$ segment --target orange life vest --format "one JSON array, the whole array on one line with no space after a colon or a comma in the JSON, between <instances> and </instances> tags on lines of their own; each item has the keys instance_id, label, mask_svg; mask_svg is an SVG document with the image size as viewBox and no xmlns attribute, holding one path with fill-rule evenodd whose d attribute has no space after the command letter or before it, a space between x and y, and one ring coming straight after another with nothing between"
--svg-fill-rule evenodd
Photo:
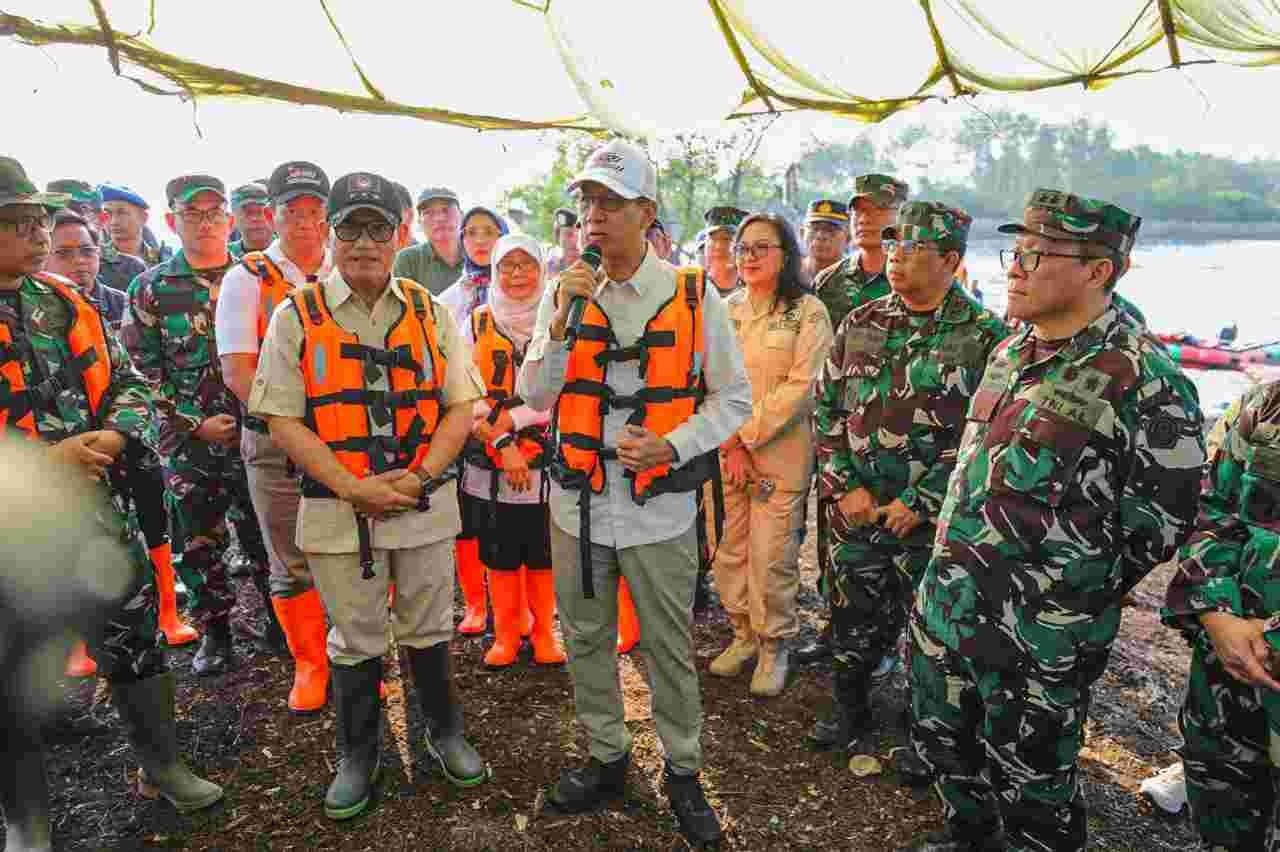
<instances>
[{"instance_id":1,"label":"orange life vest","mask_svg":"<svg viewBox=\"0 0 1280 852\"><path fill-rule=\"evenodd\" d=\"M474 362L486 382L486 401L490 407L489 422L494 423L504 410L521 406L524 402L514 391L517 374L523 361L523 354L509 337L501 331L494 320L489 305L483 305L474 310L470 318L474 343L472 352ZM517 432L515 438L517 447L531 468L545 466L547 429L542 426L531 426ZM469 443L467 459L479 466L502 470L501 453L488 444L482 446L474 437Z\"/></svg>"},{"instance_id":2,"label":"orange life vest","mask_svg":"<svg viewBox=\"0 0 1280 852\"><path fill-rule=\"evenodd\" d=\"M259 292L259 305L257 319L257 334L259 345L264 341L271 316L277 306L287 300L293 288L280 268L263 252L250 252L241 257L241 263L258 278L260 283Z\"/></svg>"},{"instance_id":3,"label":"orange life vest","mask_svg":"<svg viewBox=\"0 0 1280 852\"><path fill-rule=\"evenodd\" d=\"M351 473L361 478L391 469L416 466L424 460L441 417L441 384L448 364L438 344L433 306L428 290L408 279L396 279L409 304L386 336L385 349L363 345L355 334L344 330L332 317L319 281L295 290L290 296L299 313L305 333L301 364L307 396L306 422ZM314 497L334 497L333 493L320 483L304 475L301 493ZM389 390L369 390L366 385L380 379L385 368Z\"/></svg>"},{"instance_id":4,"label":"orange life vest","mask_svg":"<svg viewBox=\"0 0 1280 852\"><path fill-rule=\"evenodd\" d=\"M8 386L0 390L0 428L16 429L32 440L39 440L32 403L32 396L49 397L76 381L83 384L93 423L97 424L103 399L109 387L111 378L110 355L107 345L105 327L100 313L65 278L47 273L37 273L31 277L51 288L71 309L71 323L67 332L67 341L72 357L60 372L50 376L37 387L27 388L23 372L21 351L14 341L10 327L0 322L0 376Z\"/></svg>"},{"instance_id":5,"label":"orange life vest","mask_svg":"<svg viewBox=\"0 0 1280 852\"><path fill-rule=\"evenodd\" d=\"M584 596L593 597L590 552L590 495L603 492L606 479L604 462L617 459L616 448L604 446L604 416L618 406L633 409L627 423L642 426L663 437L692 416L706 393L702 371L706 351L703 314L706 275L701 267L678 268L672 297L659 308L633 346L620 347L605 311L593 300L588 302L567 365L565 382L558 400L554 419L556 455L552 473L564 488L579 490L580 541ZM677 469L666 463L635 473L628 472L632 498L639 506L658 494L698 490L707 479L718 474L718 460L715 451L687 461ZM632 397L615 394L606 381L611 363L637 360L646 385Z\"/></svg>"}]
</instances>

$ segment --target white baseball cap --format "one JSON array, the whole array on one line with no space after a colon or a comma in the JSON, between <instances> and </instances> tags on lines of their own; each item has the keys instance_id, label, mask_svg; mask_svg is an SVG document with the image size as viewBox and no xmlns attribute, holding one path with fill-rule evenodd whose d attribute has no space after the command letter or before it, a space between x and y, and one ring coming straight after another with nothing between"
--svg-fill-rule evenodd
<instances>
[{"instance_id":1,"label":"white baseball cap","mask_svg":"<svg viewBox=\"0 0 1280 852\"><path fill-rule=\"evenodd\" d=\"M657 201L657 176L653 165L641 150L621 140L614 140L595 150L588 159L583 169L567 187L567 192L573 192L584 182L590 181L599 183L626 199L646 198Z\"/></svg>"}]
</instances>

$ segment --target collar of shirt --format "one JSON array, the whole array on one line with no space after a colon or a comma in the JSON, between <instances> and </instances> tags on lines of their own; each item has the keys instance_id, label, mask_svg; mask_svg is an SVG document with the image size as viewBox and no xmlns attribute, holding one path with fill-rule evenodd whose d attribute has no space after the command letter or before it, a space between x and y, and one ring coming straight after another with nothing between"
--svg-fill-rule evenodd
<instances>
[{"instance_id":1,"label":"collar of shirt","mask_svg":"<svg viewBox=\"0 0 1280 852\"><path fill-rule=\"evenodd\" d=\"M630 286L638 294L643 294L647 288L656 284L667 286L667 280L663 273L662 263L646 243L645 254L639 266L630 278L624 281L615 281L607 277L597 288L596 293L597 298L604 288L610 285L618 287Z\"/></svg>"},{"instance_id":2,"label":"collar of shirt","mask_svg":"<svg viewBox=\"0 0 1280 852\"><path fill-rule=\"evenodd\" d=\"M949 287L943 299L931 314L931 319L937 323L957 324L965 322L972 318L974 314L973 305L963 293L957 284L953 282ZM895 291L891 291L885 306L885 314L893 316L909 316L917 314L909 309L902 297Z\"/></svg>"},{"instance_id":3,"label":"collar of shirt","mask_svg":"<svg viewBox=\"0 0 1280 852\"><path fill-rule=\"evenodd\" d=\"M307 282L309 277L286 255L279 238L272 241L265 251L265 255L280 267L287 280L297 285ZM322 281L328 278L332 270L332 255L327 245L324 251L322 263L312 279Z\"/></svg>"},{"instance_id":4,"label":"collar of shirt","mask_svg":"<svg viewBox=\"0 0 1280 852\"><path fill-rule=\"evenodd\" d=\"M1104 343L1121 316L1116 306L1110 306L1092 322L1074 335L1048 359L1060 358L1069 361L1073 361ZM1030 323L1022 334L1010 347L1022 363L1028 363L1035 351L1034 327Z\"/></svg>"},{"instance_id":5,"label":"collar of shirt","mask_svg":"<svg viewBox=\"0 0 1280 852\"><path fill-rule=\"evenodd\" d=\"M337 310L341 305L355 297L353 290L343 277L340 271L335 268L324 282L323 286L325 299L331 311ZM374 309L381 304L388 298L388 294L403 303L407 304L407 300L396 279L391 277L387 286L375 304ZM372 313L372 309L368 308L357 298L355 302L363 312Z\"/></svg>"}]
</instances>

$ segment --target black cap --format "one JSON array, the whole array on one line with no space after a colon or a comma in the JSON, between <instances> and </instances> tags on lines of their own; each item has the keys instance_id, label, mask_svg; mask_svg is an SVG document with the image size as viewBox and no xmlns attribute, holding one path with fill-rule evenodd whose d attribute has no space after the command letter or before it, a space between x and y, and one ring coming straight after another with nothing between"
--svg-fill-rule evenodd
<instances>
[{"instance_id":1,"label":"black cap","mask_svg":"<svg viewBox=\"0 0 1280 852\"><path fill-rule=\"evenodd\" d=\"M312 163L303 161L291 161L281 165L274 170L267 182L267 190L273 204L284 204L303 195L312 195L324 201L328 199L330 192L330 185L326 174L320 167Z\"/></svg>"},{"instance_id":2,"label":"black cap","mask_svg":"<svg viewBox=\"0 0 1280 852\"><path fill-rule=\"evenodd\" d=\"M364 172L356 172L341 177L335 181L328 199L327 212L330 223L339 223L357 209L372 209L382 214L390 223L397 224L401 223L401 207L394 183L376 174Z\"/></svg>"},{"instance_id":3,"label":"black cap","mask_svg":"<svg viewBox=\"0 0 1280 852\"><path fill-rule=\"evenodd\" d=\"M212 192L220 196L225 201L229 198L224 182L217 178L206 174L191 174L177 177L168 182L166 186L166 200L171 208L177 202L186 203L202 192Z\"/></svg>"},{"instance_id":4,"label":"black cap","mask_svg":"<svg viewBox=\"0 0 1280 852\"><path fill-rule=\"evenodd\" d=\"M410 209L414 208L413 199L408 189L402 184L398 182L393 182L395 191L401 210Z\"/></svg>"},{"instance_id":5,"label":"black cap","mask_svg":"<svg viewBox=\"0 0 1280 852\"><path fill-rule=\"evenodd\" d=\"M558 228L577 227L579 223L577 214L572 210L563 207L555 209L553 215L554 226Z\"/></svg>"}]
</instances>

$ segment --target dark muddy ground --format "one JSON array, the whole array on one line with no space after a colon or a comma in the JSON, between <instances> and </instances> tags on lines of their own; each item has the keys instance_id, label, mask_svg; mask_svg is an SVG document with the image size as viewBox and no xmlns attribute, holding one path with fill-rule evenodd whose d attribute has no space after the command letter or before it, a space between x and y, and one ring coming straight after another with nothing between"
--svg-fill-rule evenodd
<instances>
[{"instance_id":1,"label":"dark muddy ground","mask_svg":"<svg viewBox=\"0 0 1280 852\"><path fill-rule=\"evenodd\" d=\"M574 721L568 672L521 663L496 673L482 667L483 641L465 640L454 643L458 688L466 703L470 734L495 771L492 783L458 792L421 766L415 746L420 720L394 658L388 665L387 728L380 799L373 811L345 826L326 820L320 803L335 763L331 711L303 721L286 713L288 670L283 660L253 656L245 645L240 669L222 678L198 681L190 673L190 649L171 653L179 679L179 732L182 748L193 766L227 788L227 803L194 818L180 817L167 805L140 800L127 789L134 764L101 688L91 681L67 684L68 701L80 714L89 709L111 725L105 735L52 732L48 758L57 848L64 850L151 849L232 850L671 850L686 849L657 785L663 759L649 714L642 658L623 661L623 683L635 744L630 793L622 806L596 815L569 818L542 811L543 792L564 764L585 759L586 737ZM727 849L887 850L940 823L940 809L930 792L900 787L891 772L861 780L848 771L845 757L809 751L802 737L822 707L831 681L828 667L798 670L784 696L769 701L750 698L746 681L704 677L706 786L725 823ZM1109 669L1096 688L1084 762L1092 850L1186 850L1194 841L1186 821L1158 819L1136 793L1141 780L1176 759L1176 714L1184 684L1188 653L1178 637L1158 625L1156 612L1168 575L1166 568L1146 580L1127 614ZM887 763L890 750L907 742L897 721L902 700L900 679L874 698L881 723L861 750ZM696 623L695 642L700 670L725 645L731 630L719 610ZM812 533L801 557L806 590L799 599L809 636L820 622L820 601L814 593ZM257 593L245 588L240 601L258 607Z\"/></svg>"}]
</instances>

